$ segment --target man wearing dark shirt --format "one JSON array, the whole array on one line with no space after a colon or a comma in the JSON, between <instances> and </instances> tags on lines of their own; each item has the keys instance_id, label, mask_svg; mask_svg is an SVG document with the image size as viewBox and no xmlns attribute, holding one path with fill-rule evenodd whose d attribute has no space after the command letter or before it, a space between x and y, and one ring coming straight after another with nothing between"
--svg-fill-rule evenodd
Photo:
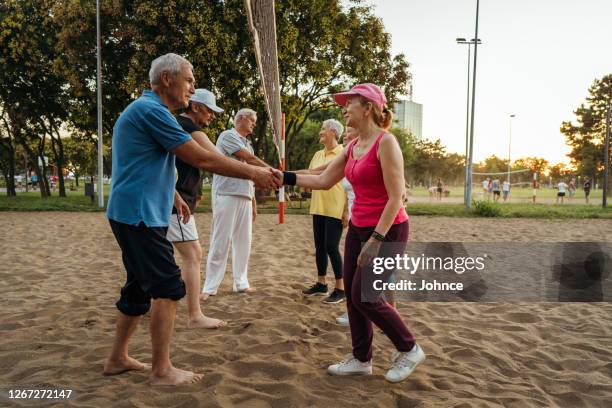
<instances>
[{"instance_id":1,"label":"man wearing dark shirt","mask_svg":"<svg viewBox=\"0 0 612 408\"><path fill-rule=\"evenodd\" d=\"M202 312L199 300L200 291L202 250L199 240L194 214L202 184L202 174L200 169L192 166L177 157L175 164L178 176L175 187L177 192L189 208L191 216L186 223L183 223L176 208L173 208L168 231L166 236L180 254L183 261L181 270L186 289L189 328L203 328L214 329L225 326L227 322L206 316ZM217 106L215 95L206 89L196 89L190 100L187 110L176 118L179 124L199 145L208 150L216 151L215 147L202 130L202 127L208 126L212 121L216 113L222 113L223 109Z\"/></svg>"},{"instance_id":2,"label":"man wearing dark shirt","mask_svg":"<svg viewBox=\"0 0 612 408\"><path fill-rule=\"evenodd\" d=\"M591 181L589 177L585 177L583 185L583 189L585 194L585 198L587 205L589 202L589 198L591 187Z\"/></svg>"}]
</instances>

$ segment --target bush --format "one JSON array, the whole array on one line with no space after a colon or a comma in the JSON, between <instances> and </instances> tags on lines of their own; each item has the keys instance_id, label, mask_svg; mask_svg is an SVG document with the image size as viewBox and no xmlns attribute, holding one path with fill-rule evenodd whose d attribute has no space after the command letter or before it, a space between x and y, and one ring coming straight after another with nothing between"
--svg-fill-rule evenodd
<instances>
[{"instance_id":1,"label":"bush","mask_svg":"<svg viewBox=\"0 0 612 408\"><path fill-rule=\"evenodd\" d=\"M500 204L493 203L489 201L484 201L478 200L480 201L473 201L473 213L478 216L485 217L502 217L502 212Z\"/></svg>"}]
</instances>

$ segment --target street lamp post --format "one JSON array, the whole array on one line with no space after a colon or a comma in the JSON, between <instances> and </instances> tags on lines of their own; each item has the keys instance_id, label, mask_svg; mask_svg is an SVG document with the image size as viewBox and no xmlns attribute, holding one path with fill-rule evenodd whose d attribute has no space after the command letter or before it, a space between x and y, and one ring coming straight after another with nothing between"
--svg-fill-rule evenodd
<instances>
[{"instance_id":1,"label":"street lamp post","mask_svg":"<svg viewBox=\"0 0 612 408\"><path fill-rule=\"evenodd\" d=\"M508 166L507 181L510 186L511 165L511 150L512 130L512 119L517 115L513 114L512 113L509 117L509 138L508 159Z\"/></svg>"},{"instance_id":2,"label":"street lamp post","mask_svg":"<svg viewBox=\"0 0 612 408\"><path fill-rule=\"evenodd\" d=\"M465 153L465 162L466 160L464 179L464 204L469 207L468 203L469 199L467 186L468 178L468 173L469 173L467 164L468 160L469 148L469 127L470 119L469 121L470 107L470 83L471 49L471 45L476 43L481 44L481 39L473 39L468 41L464 38L456 38L457 44L468 45L468 59L467 57L468 65L467 73L466 114L466 137L465 144L466 148Z\"/></svg>"},{"instance_id":3,"label":"street lamp post","mask_svg":"<svg viewBox=\"0 0 612 408\"><path fill-rule=\"evenodd\" d=\"M603 190L602 207L606 209L607 203L607 199L609 179L609 168L610 146L610 128L612 97L612 92L608 101L606 123L606 128L604 148L604 179Z\"/></svg>"},{"instance_id":4,"label":"street lamp post","mask_svg":"<svg viewBox=\"0 0 612 408\"><path fill-rule=\"evenodd\" d=\"M477 0L476 8L475 31L474 39L477 39L474 43L474 57L473 68L471 112L469 147L468 166L467 195L467 200L466 207L471 208L472 177L472 165L473 151L474 129L475 105L475 94L476 78L477 58L478 36L479 0Z\"/></svg>"},{"instance_id":5,"label":"street lamp post","mask_svg":"<svg viewBox=\"0 0 612 408\"><path fill-rule=\"evenodd\" d=\"M104 205L103 174L103 139L102 116L102 94L101 63L100 14L100 0L96 1L96 23L97 45L97 60L96 64L97 78L97 103L98 147L98 206L103 209Z\"/></svg>"}]
</instances>

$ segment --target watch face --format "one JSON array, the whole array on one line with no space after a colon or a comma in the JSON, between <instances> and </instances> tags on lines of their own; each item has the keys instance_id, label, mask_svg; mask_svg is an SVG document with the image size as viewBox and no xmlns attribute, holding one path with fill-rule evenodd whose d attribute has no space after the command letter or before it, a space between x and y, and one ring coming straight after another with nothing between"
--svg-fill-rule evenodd
<instances>
[{"instance_id":1,"label":"watch face","mask_svg":"<svg viewBox=\"0 0 612 408\"><path fill-rule=\"evenodd\" d=\"M375 240L382 241L380 242L384 241L385 237L381 234L374 231L372 234L372 236Z\"/></svg>"}]
</instances>

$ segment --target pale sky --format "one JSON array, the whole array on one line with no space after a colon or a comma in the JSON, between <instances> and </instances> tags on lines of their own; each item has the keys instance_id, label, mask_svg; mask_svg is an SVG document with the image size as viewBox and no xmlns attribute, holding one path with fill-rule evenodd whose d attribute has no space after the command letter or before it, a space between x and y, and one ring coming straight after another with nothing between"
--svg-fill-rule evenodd
<instances>
[{"instance_id":1,"label":"pale sky","mask_svg":"<svg viewBox=\"0 0 612 408\"><path fill-rule=\"evenodd\" d=\"M508 157L509 115L515 114L512 124L512 159L528 156L543 157L553 163L570 161L565 155L569 151L559 130L562 120L574 120L573 110L583 102L594 79L612 73L612 0L480 0L479 37L483 43L478 49L476 95L474 155L476 162L493 154L503 158ZM393 53L404 53L411 66L413 77L413 101L423 104L423 137L434 140L439 137L450 151L463 153L465 149L466 96L467 86L467 45L456 45L455 38L474 38L476 0L372 0L376 15L380 16L392 38Z\"/></svg>"}]
</instances>

